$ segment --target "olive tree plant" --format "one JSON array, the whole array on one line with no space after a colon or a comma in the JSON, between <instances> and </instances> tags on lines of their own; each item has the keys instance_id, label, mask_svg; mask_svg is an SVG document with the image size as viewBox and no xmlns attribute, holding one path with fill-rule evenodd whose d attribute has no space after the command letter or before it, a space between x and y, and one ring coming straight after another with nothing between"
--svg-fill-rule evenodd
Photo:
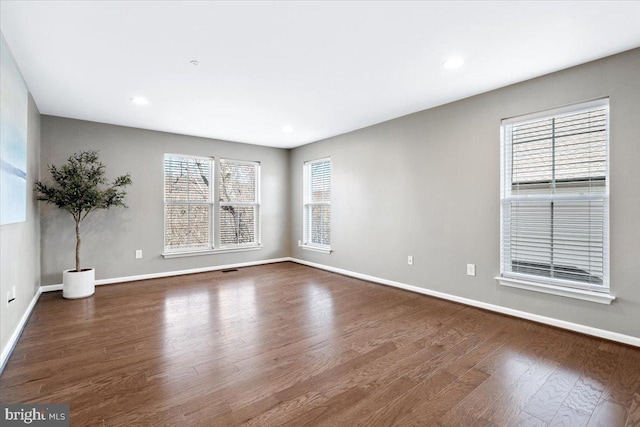
<instances>
[{"instance_id":1,"label":"olive tree plant","mask_svg":"<svg viewBox=\"0 0 640 427\"><path fill-rule=\"evenodd\" d=\"M105 175L105 166L99 159L97 151L91 150L76 153L70 156L65 164L58 167L49 164L48 168L55 184L50 186L39 181L35 183L35 190L38 195L37 199L54 205L70 213L75 221L76 244L75 253L75 271L80 273L80 247L81 243L80 224L86 218L88 214L98 209L107 209L113 206L127 207L124 202L126 194L125 187L132 184L131 176L127 174L117 177L109 184Z\"/></svg>"}]
</instances>

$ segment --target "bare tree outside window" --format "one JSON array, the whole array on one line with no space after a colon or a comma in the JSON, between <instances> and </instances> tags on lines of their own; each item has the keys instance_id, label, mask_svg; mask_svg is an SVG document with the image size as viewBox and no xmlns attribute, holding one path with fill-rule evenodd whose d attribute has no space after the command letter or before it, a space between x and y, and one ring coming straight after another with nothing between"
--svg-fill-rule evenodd
<instances>
[{"instance_id":1,"label":"bare tree outside window","mask_svg":"<svg viewBox=\"0 0 640 427\"><path fill-rule=\"evenodd\" d=\"M237 245L257 243L257 237L258 225L257 220L258 208L257 197L258 163L239 162L221 159L220 164L219 198L220 206L220 242L221 246Z\"/></svg>"},{"instance_id":2,"label":"bare tree outside window","mask_svg":"<svg viewBox=\"0 0 640 427\"><path fill-rule=\"evenodd\" d=\"M169 250L192 249L206 249L212 246L210 220L212 209L211 183L212 169L211 160L204 158L195 158L172 156L165 156L165 248Z\"/></svg>"}]
</instances>

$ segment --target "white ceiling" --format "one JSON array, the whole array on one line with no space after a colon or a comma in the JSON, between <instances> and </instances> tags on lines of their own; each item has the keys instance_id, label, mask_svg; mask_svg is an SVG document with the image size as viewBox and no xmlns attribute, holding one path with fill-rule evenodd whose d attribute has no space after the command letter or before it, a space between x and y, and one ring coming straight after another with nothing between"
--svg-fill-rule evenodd
<instances>
[{"instance_id":1,"label":"white ceiling","mask_svg":"<svg viewBox=\"0 0 640 427\"><path fill-rule=\"evenodd\" d=\"M0 6L1 28L41 113L163 131L279 147L295 147L640 46L640 1L540 2L504 2L500 1L446 2L357 1L341 2L264 2L115 1L107 2L73 1L1 1ZM441 66L444 60L455 54L465 59L464 67L450 71ZM128 101L134 96L145 96L150 104L140 107ZM200 67L189 64L192 59L200 61ZM287 124L293 132L282 131Z\"/></svg>"}]
</instances>

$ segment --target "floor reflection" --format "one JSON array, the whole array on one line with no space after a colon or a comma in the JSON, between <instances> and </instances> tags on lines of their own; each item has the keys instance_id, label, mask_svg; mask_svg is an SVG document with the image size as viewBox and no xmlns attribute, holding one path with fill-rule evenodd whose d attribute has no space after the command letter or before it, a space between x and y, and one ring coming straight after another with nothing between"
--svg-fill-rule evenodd
<instances>
[{"instance_id":1,"label":"floor reflection","mask_svg":"<svg viewBox=\"0 0 640 427\"><path fill-rule=\"evenodd\" d=\"M314 284L310 284L305 288L306 302L306 307L305 314L310 325L315 329L320 330L333 329L334 325L334 305L333 296L330 290L322 286Z\"/></svg>"},{"instance_id":2,"label":"floor reflection","mask_svg":"<svg viewBox=\"0 0 640 427\"><path fill-rule=\"evenodd\" d=\"M260 335L257 330L258 317L256 303L256 288L253 279L239 283L236 282L231 285L226 285L219 288L217 294L217 322L220 326L229 327L245 342L260 342Z\"/></svg>"},{"instance_id":3,"label":"floor reflection","mask_svg":"<svg viewBox=\"0 0 640 427\"><path fill-rule=\"evenodd\" d=\"M182 344L194 336L195 331L197 334L198 325L205 325L209 323L211 318L210 301L209 291L206 288L201 290L191 290L186 293L178 293L166 296L164 300L164 308L163 312L165 325L163 329L165 335L164 344L166 350L170 351L182 348Z\"/></svg>"}]
</instances>

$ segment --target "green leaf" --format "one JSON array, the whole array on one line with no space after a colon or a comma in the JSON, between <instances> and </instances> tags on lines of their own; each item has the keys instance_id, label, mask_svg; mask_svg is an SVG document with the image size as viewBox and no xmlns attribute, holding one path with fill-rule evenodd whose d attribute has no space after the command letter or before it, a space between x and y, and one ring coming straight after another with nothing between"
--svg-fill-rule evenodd
<instances>
[{"instance_id":1,"label":"green leaf","mask_svg":"<svg viewBox=\"0 0 640 427\"><path fill-rule=\"evenodd\" d=\"M89 213L97 209L107 209L113 206L128 207L123 203L126 195L125 187L133 183L129 174L116 177L110 184L106 177L106 167L99 159L98 152L94 150L81 151L70 156L65 164L58 167L50 164L48 168L54 183L49 185L39 181L34 184L37 199L54 205L70 213L79 224Z\"/></svg>"}]
</instances>

